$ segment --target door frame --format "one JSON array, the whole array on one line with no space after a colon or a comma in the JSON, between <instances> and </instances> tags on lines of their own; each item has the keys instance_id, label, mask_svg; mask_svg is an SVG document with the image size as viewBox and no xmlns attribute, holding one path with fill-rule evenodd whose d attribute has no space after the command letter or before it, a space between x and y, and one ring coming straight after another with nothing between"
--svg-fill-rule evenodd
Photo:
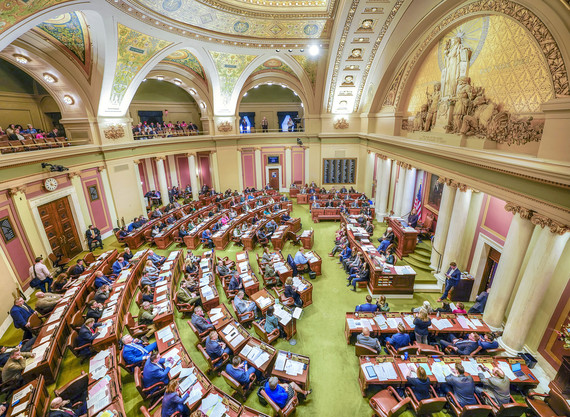
<instances>
[{"instance_id":1,"label":"door frame","mask_svg":"<svg viewBox=\"0 0 570 417\"><path fill-rule=\"evenodd\" d=\"M266 165L265 168L265 185L268 185L270 177L269 172L270 169L278 169L279 183L279 192L284 192L288 191L284 188L282 186L283 181L282 180L282 168L280 164L276 164L274 165Z\"/></svg>"},{"instance_id":2,"label":"door frame","mask_svg":"<svg viewBox=\"0 0 570 417\"><path fill-rule=\"evenodd\" d=\"M51 253L51 247L39 213L38 207L64 197L70 197L70 206L76 227L79 228L78 233L80 243L83 251L88 250L83 230L84 231L88 228L84 221L83 217L78 215L81 211L78 196L73 186L71 186L28 200L44 249L47 254Z\"/></svg>"},{"instance_id":3,"label":"door frame","mask_svg":"<svg viewBox=\"0 0 570 417\"><path fill-rule=\"evenodd\" d=\"M478 294L478 290L481 283L483 274L486 266L488 256L491 248L492 248L502 254L503 246L493 240L487 236L481 233L479 233L476 246L472 260L471 266L472 274L474 278L473 289L470 298L471 301L475 299Z\"/></svg>"}]
</instances>

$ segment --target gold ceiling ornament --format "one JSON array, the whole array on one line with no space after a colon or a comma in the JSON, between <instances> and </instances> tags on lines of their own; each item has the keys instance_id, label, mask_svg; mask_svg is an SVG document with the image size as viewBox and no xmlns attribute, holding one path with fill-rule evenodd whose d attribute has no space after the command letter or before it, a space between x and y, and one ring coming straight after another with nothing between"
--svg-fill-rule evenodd
<instances>
[{"instance_id":1,"label":"gold ceiling ornament","mask_svg":"<svg viewBox=\"0 0 570 417\"><path fill-rule=\"evenodd\" d=\"M545 228L545 227L549 228L552 233L556 234L563 235L569 231L569 226L563 224L551 219L543 214L533 213L531 220L532 223L541 227L541 228Z\"/></svg>"},{"instance_id":2,"label":"gold ceiling ornament","mask_svg":"<svg viewBox=\"0 0 570 417\"><path fill-rule=\"evenodd\" d=\"M121 125L111 125L109 126L103 130L104 135L106 139L116 140L124 137L125 135L125 131L123 126Z\"/></svg>"},{"instance_id":3,"label":"gold ceiling ornament","mask_svg":"<svg viewBox=\"0 0 570 417\"><path fill-rule=\"evenodd\" d=\"M407 64L407 60L401 68L392 82L387 93L382 106L393 106L396 95L398 89L405 69Z\"/></svg>"},{"instance_id":4,"label":"gold ceiling ornament","mask_svg":"<svg viewBox=\"0 0 570 417\"><path fill-rule=\"evenodd\" d=\"M233 130L232 124L228 121L224 121L226 122L220 122L222 123L218 124L218 131L223 132L229 132Z\"/></svg>"},{"instance_id":5,"label":"gold ceiling ornament","mask_svg":"<svg viewBox=\"0 0 570 417\"><path fill-rule=\"evenodd\" d=\"M524 219L529 219L533 216L534 212L533 211L521 206L514 203L508 202L507 202L505 206L505 210L514 214L518 213L521 218Z\"/></svg>"},{"instance_id":6,"label":"gold ceiling ornament","mask_svg":"<svg viewBox=\"0 0 570 417\"><path fill-rule=\"evenodd\" d=\"M347 118L341 118L334 123L334 128L337 129L347 129L349 126L349 122L345 119Z\"/></svg>"},{"instance_id":7,"label":"gold ceiling ornament","mask_svg":"<svg viewBox=\"0 0 570 417\"><path fill-rule=\"evenodd\" d=\"M567 70L558 44L548 28L532 11L521 5L508 0L497 1L491 0L480 0L468 4L450 13L436 24L416 49L399 87L395 102L397 108L400 104L402 94L412 72L415 68L418 61L424 54L426 48L432 45L434 40L440 38L443 32L448 30L455 22L468 16L483 12L491 12L505 15L519 22L534 37L543 53L549 68L556 96L566 96L570 94L570 84Z\"/></svg>"},{"instance_id":8,"label":"gold ceiling ornament","mask_svg":"<svg viewBox=\"0 0 570 417\"><path fill-rule=\"evenodd\" d=\"M167 156L158 156L154 157L155 161L165 161L166 157Z\"/></svg>"},{"instance_id":9,"label":"gold ceiling ornament","mask_svg":"<svg viewBox=\"0 0 570 417\"><path fill-rule=\"evenodd\" d=\"M81 172L79 171L72 171L67 174L68 179L71 180L74 178L81 178Z\"/></svg>"}]
</instances>

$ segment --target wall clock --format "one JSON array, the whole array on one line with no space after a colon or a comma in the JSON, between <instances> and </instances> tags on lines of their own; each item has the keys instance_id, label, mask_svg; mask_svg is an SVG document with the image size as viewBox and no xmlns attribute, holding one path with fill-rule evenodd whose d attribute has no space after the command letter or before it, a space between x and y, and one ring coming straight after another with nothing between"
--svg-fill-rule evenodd
<instances>
[{"instance_id":1,"label":"wall clock","mask_svg":"<svg viewBox=\"0 0 570 417\"><path fill-rule=\"evenodd\" d=\"M56 190L58 186L58 181L54 178L49 178L44 181L44 186L46 190L51 192Z\"/></svg>"}]
</instances>

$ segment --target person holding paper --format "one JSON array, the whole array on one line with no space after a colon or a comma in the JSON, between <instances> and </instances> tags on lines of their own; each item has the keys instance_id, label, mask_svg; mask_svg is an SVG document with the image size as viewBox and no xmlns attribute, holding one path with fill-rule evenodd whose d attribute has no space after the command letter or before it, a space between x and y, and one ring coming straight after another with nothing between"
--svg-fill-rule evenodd
<instances>
[{"instance_id":1,"label":"person holding paper","mask_svg":"<svg viewBox=\"0 0 570 417\"><path fill-rule=\"evenodd\" d=\"M21 329L24 331L23 340L30 340L33 336L29 320L35 310L33 309L25 303L23 298L19 296L14 302L14 304L10 311L10 314L13 320L14 326L17 329Z\"/></svg>"},{"instance_id":2,"label":"person holding paper","mask_svg":"<svg viewBox=\"0 0 570 417\"><path fill-rule=\"evenodd\" d=\"M147 259L152 261L153 265L157 267L162 265L166 260L166 258L162 256L155 254L153 250L149 250Z\"/></svg>"},{"instance_id":3,"label":"person holding paper","mask_svg":"<svg viewBox=\"0 0 570 417\"><path fill-rule=\"evenodd\" d=\"M247 363L242 361L239 356L234 356L231 362L226 365L226 373L229 375L247 390L248 390L250 386L257 379L262 377L262 373L253 367L249 367Z\"/></svg>"},{"instance_id":4,"label":"person holding paper","mask_svg":"<svg viewBox=\"0 0 570 417\"><path fill-rule=\"evenodd\" d=\"M158 352L153 351L147 359L144 365L142 383L143 381L143 387L147 388L161 382L165 385L169 383L169 371L174 364L174 360L171 356L166 360L160 356ZM159 390L161 386L157 386L148 393L150 395ZM168 362L169 366L165 366L165 362Z\"/></svg>"},{"instance_id":5,"label":"person holding paper","mask_svg":"<svg viewBox=\"0 0 570 417\"><path fill-rule=\"evenodd\" d=\"M303 302L299 293L295 288L293 285L293 279L292 277L288 277L285 282L284 289L284 293L285 297L294 299L295 306L300 308L303 307Z\"/></svg>"},{"instance_id":6,"label":"person holding paper","mask_svg":"<svg viewBox=\"0 0 570 417\"><path fill-rule=\"evenodd\" d=\"M141 338L143 342L148 343L148 338L152 337L156 331L156 327L154 324L154 319L157 313L153 311L153 305L147 301L144 301L141 306L139 310L138 319L138 323L146 326L148 332Z\"/></svg>"},{"instance_id":7,"label":"person holding paper","mask_svg":"<svg viewBox=\"0 0 570 417\"><path fill-rule=\"evenodd\" d=\"M129 264L129 262L125 261L125 259L121 256L113 263L112 268L113 274L118 275L124 270L128 268Z\"/></svg>"},{"instance_id":8,"label":"person holding paper","mask_svg":"<svg viewBox=\"0 0 570 417\"><path fill-rule=\"evenodd\" d=\"M141 366L143 362L148 358L151 352L157 349L157 344L158 343L154 342L145 346L140 339L135 339L130 335L126 335L122 337L123 347L122 354L126 364L131 365Z\"/></svg>"},{"instance_id":9,"label":"person holding paper","mask_svg":"<svg viewBox=\"0 0 570 417\"><path fill-rule=\"evenodd\" d=\"M364 345L370 348L375 350L379 353L381 353L382 349L382 347L378 339L370 336L370 331L367 327L363 327L362 333L357 335L357 343Z\"/></svg>"},{"instance_id":10,"label":"person holding paper","mask_svg":"<svg viewBox=\"0 0 570 417\"><path fill-rule=\"evenodd\" d=\"M428 316L427 311L422 309L416 316L413 322L414 326L415 326L414 331L417 343L426 344L428 343L428 339L429 331L428 329L431 325L431 321Z\"/></svg>"},{"instance_id":11,"label":"person holding paper","mask_svg":"<svg viewBox=\"0 0 570 417\"><path fill-rule=\"evenodd\" d=\"M77 407L75 409L67 405L70 404L70 400L64 400L60 397L56 397L51 401L49 410L48 417L77 417L82 416L87 414L87 407L86 402L83 402Z\"/></svg>"},{"instance_id":12,"label":"person holding paper","mask_svg":"<svg viewBox=\"0 0 570 417\"><path fill-rule=\"evenodd\" d=\"M91 349L91 346L93 342L99 334L95 329L102 325L99 323L95 323L95 320L92 318L88 318L81 327L78 332L78 335L75 342L75 347L86 346L78 352L79 356L87 357L94 353Z\"/></svg>"},{"instance_id":13,"label":"person holding paper","mask_svg":"<svg viewBox=\"0 0 570 417\"><path fill-rule=\"evenodd\" d=\"M445 378L446 382L450 388L449 390L452 391L458 402L460 407L463 407L467 405L474 405L478 404L477 400L475 397L475 384L473 378L469 375L465 375L465 371L463 366L461 363L457 363L455 367L451 367L452 374L447 375Z\"/></svg>"},{"instance_id":14,"label":"person holding paper","mask_svg":"<svg viewBox=\"0 0 570 417\"><path fill-rule=\"evenodd\" d=\"M478 366L479 371L478 374L481 383L484 387L476 386L475 391L480 397L484 392L491 397L498 405L506 404L511 402L510 391L510 380L499 367L495 366L492 371L492 376L488 378L485 375L487 369L480 364Z\"/></svg>"},{"instance_id":15,"label":"person holding paper","mask_svg":"<svg viewBox=\"0 0 570 417\"><path fill-rule=\"evenodd\" d=\"M173 415L178 412L184 417L190 417L190 411L184 403L188 398L190 394L188 391L181 396L179 384L179 380L173 380L168 383L162 403L161 417L169 417Z\"/></svg>"},{"instance_id":16,"label":"person holding paper","mask_svg":"<svg viewBox=\"0 0 570 417\"><path fill-rule=\"evenodd\" d=\"M405 332L405 328L403 324L399 323L397 327L397 333L392 336L385 339L386 344L389 344L397 350L405 346L409 346L411 343L410 336Z\"/></svg>"},{"instance_id":17,"label":"person holding paper","mask_svg":"<svg viewBox=\"0 0 570 417\"><path fill-rule=\"evenodd\" d=\"M455 262L451 262L448 270L445 275L446 277L446 283L443 295L436 301L440 302L444 299L446 299L450 290L456 286L459 282L461 278L461 273L457 267L457 265Z\"/></svg>"},{"instance_id":18,"label":"person holding paper","mask_svg":"<svg viewBox=\"0 0 570 417\"><path fill-rule=\"evenodd\" d=\"M219 336L216 330L212 330L208 336L205 341L205 349L212 361L221 357L232 353L231 349L227 347L225 343L219 341ZM217 367L221 366L223 361L220 361L220 363Z\"/></svg>"},{"instance_id":19,"label":"person holding paper","mask_svg":"<svg viewBox=\"0 0 570 417\"><path fill-rule=\"evenodd\" d=\"M473 305L469 310L468 313L471 314L483 314L485 309L486 304L489 292L490 289L488 288L476 297L475 303Z\"/></svg>"},{"instance_id":20,"label":"person holding paper","mask_svg":"<svg viewBox=\"0 0 570 417\"><path fill-rule=\"evenodd\" d=\"M411 388L417 400L420 401L431 398L430 391L430 381L424 368L418 365L417 370L417 374L412 374L407 376L407 383Z\"/></svg>"},{"instance_id":21,"label":"person holding paper","mask_svg":"<svg viewBox=\"0 0 570 417\"><path fill-rule=\"evenodd\" d=\"M279 336L280 334L279 320L274 314L274 307L270 306L267 311L265 320L264 329L268 337L275 336Z\"/></svg>"},{"instance_id":22,"label":"person holding paper","mask_svg":"<svg viewBox=\"0 0 570 417\"><path fill-rule=\"evenodd\" d=\"M201 306L197 306L194 310L191 320L191 323L197 328L200 333L203 333L210 329L214 327L210 320L204 318L205 314Z\"/></svg>"},{"instance_id":23,"label":"person holding paper","mask_svg":"<svg viewBox=\"0 0 570 417\"><path fill-rule=\"evenodd\" d=\"M296 396L296 392L307 397L313 390L302 390L295 382L280 384L277 377L270 377L264 386L264 389L269 398L282 409L293 399L295 406L298 402Z\"/></svg>"}]
</instances>

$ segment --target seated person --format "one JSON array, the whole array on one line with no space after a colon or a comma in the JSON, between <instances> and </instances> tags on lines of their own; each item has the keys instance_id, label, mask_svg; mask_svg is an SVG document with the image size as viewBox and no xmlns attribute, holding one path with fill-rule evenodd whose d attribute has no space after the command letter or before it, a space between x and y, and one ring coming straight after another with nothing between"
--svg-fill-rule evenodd
<instances>
[{"instance_id":1,"label":"seated person","mask_svg":"<svg viewBox=\"0 0 570 417\"><path fill-rule=\"evenodd\" d=\"M264 245L268 243L268 237L265 233L262 226L257 230L256 236L259 244Z\"/></svg>"},{"instance_id":2,"label":"seated person","mask_svg":"<svg viewBox=\"0 0 570 417\"><path fill-rule=\"evenodd\" d=\"M443 350L448 350L456 354L463 355L469 355L476 350L479 345L478 343L480 338L477 333L470 333L467 339L459 339L453 334L448 334L448 341L444 340L440 340L440 345Z\"/></svg>"},{"instance_id":3,"label":"seated person","mask_svg":"<svg viewBox=\"0 0 570 417\"><path fill-rule=\"evenodd\" d=\"M182 417L190 417L190 411L185 403L190 394L190 390L183 394L182 395L179 389L179 380L173 380L168 383L162 402L161 411L161 417L169 417L177 413Z\"/></svg>"},{"instance_id":4,"label":"seated person","mask_svg":"<svg viewBox=\"0 0 570 417\"><path fill-rule=\"evenodd\" d=\"M420 401L431 398L430 387L430 381L424 368L418 365L416 370L407 376L407 385L411 385L410 386L417 400Z\"/></svg>"},{"instance_id":5,"label":"seated person","mask_svg":"<svg viewBox=\"0 0 570 417\"><path fill-rule=\"evenodd\" d=\"M370 278L369 273L369 266L366 262L362 264L358 273L353 274L349 276L350 281L348 285L352 285L351 291L356 291L356 284L359 282L368 282Z\"/></svg>"},{"instance_id":6,"label":"seated person","mask_svg":"<svg viewBox=\"0 0 570 417\"><path fill-rule=\"evenodd\" d=\"M262 263L268 263L272 261L272 256L270 252L268 247L265 247L263 251L262 259Z\"/></svg>"},{"instance_id":7,"label":"seated person","mask_svg":"<svg viewBox=\"0 0 570 417\"><path fill-rule=\"evenodd\" d=\"M374 312L378 309L377 305L372 303L372 297L368 294L366 297L366 302L367 303L356 306L355 311L356 312Z\"/></svg>"},{"instance_id":8,"label":"seated person","mask_svg":"<svg viewBox=\"0 0 570 417\"><path fill-rule=\"evenodd\" d=\"M231 291L236 291L243 290L244 288L243 280L242 279L238 273L234 271L234 273L232 273L231 278L228 284L228 290Z\"/></svg>"},{"instance_id":9,"label":"seated person","mask_svg":"<svg viewBox=\"0 0 570 417\"><path fill-rule=\"evenodd\" d=\"M58 396L53 399L50 404L49 410L48 417L78 417L87 415L87 402L81 402L76 408L72 408L70 404L70 400L64 400Z\"/></svg>"},{"instance_id":10,"label":"seated person","mask_svg":"<svg viewBox=\"0 0 570 417\"><path fill-rule=\"evenodd\" d=\"M166 221L167 225L171 225L175 223L176 221L175 217L172 215L168 217Z\"/></svg>"},{"instance_id":11,"label":"seated person","mask_svg":"<svg viewBox=\"0 0 570 417\"><path fill-rule=\"evenodd\" d=\"M103 285L98 289L96 290L94 300L98 302L99 303L103 303L109 298L110 294L110 289L108 285Z\"/></svg>"},{"instance_id":12,"label":"seated person","mask_svg":"<svg viewBox=\"0 0 570 417\"><path fill-rule=\"evenodd\" d=\"M495 349L499 348L499 344L492 333L488 333L480 337L478 343L482 350Z\"/></svg>"},{"instance_id":13,"label":"seated person","mask_svg":"<svg viewBox=\"0 0 570 417\"><path fill-rule=\"evenodd\" d=\"M385 339L386 344L390 344L396 351L401 348L407 346L411 345L411 342L409 334L405 333L405 329L403 325L399 322L397 329L398 332L392 336Z\"/></svg>"},{"instance_id":14,"label":"seated person","mask_svg":"<svg viewBox=\"0 0 570 417\"><path fill-rule=\"evenodd\" d=\"M147 333L140 338L144 343L148 343L148 339L153 336L156 331L156 327L154 324L154 319L158 313L154 311L154 305L148 302L149 301L144 301L141 305L138 316L138 324L147 326Z\"/></svg>"},{"instance_id":15,"label":"seated person","mask_svg":"<svg viewBox=\"0 0 570 417\"><path fill-rule=\"evenodd\" d=\"M468 312L470 314L483 314L484 312L488 296L489 290L491 289L487 289L477 296L475 302Z\"/></svg>"},{"instance_id":16,"label":"seated person","mask_svg":"<svg viewBox=\"0 0 570 417\"><path fill-rule=\"evenodd\" d=\"M294 398L297 393L307 396L313 391L311 390L307 391L301 389L295 382L280 384L278 378L273 376L268 379L263 388L267 395L278 407L282 409L288 404L290 400ZM295 400L294 404L296 405L298 400Z\"/></svg>"},{"instance_id":17,"label":"seated person","mask_svg":"<svg viewBox=\"0 0 570 417\"><path fill-rule=\"evenodd\" d=\"M151 233L151 237L154 237L152 238L159 236L161 231L160 232L160 228L158 224L155 224L152 228Z\"/></svg>"},{"instance_id":18,"label":"seated person","mask_svg":"<svg viewBox=\"0 0 570 417\"><path fill-rule=\"evenodd\" d=\"M191 320L192 323L200 333L203 333L210 329L213 329L214 327L210 320L205 318L204 312L201 306L197 306L194 311Z\"/></svg>"},{"instance_id":19,"label":"seated person","mask_svg":"<svg viewBox=\"0 0 570 417\"><path fill-rule=\"evenodd\" d=\"M83 259L79 259L76 261L76 265L73 266L68 272L69 276L73 279L77 278L80 275L85 271L85 267Z\"/></svg>"},{"instance_id":20,"label":"seated person","mask_svg":"<svg viewBox=\"0 0 570 417\"><path fill-rule=\"evenodd\" d=\"M147 285L143 285L141 291L142 297L142 301L148 301L149 303L153 303L154 299L154 295L152 286Z\"/></svg>"},{"instance_id":21,"label":"seated person","mask_svg":"<svg viewBox=\"0 0 570 417\"><path fill-rule=\"evenodd\" d=\"M387 255L385 257L385 263L392 265L395 265L396 263L395 250L394 248L389 248L388 251Z\"/></svg>"},{"instance_id":22,"label":"seated person","mask_svg":"<svg viewBox=\"0 0 570 417\"><path fill-rule=\"evenodd\" d=\"M158 343L154 342L145 346L140 339L135 339L130 335L126 335L122 337L123 348L122 351L123 359L127 365L132 365L141 366L147 359L152 351L157 349L157 344Z\"/></svg>"},{"instance_id":23,"label":"seated person","mask_svg":"<svg viewBox=\"0 0 570 417\"><path fill-rule=\"evenodd\" d=\"M97 322L102 317L103 309L103 305L94 300L92 300L87 303L87 309L86 318L92 318Z\"/></svg>"},{"instance_id":24,"label":"seated person","mask_svg":"<svg viewBox=\"0 0 570 417\"><path fill-rule=\"evenodd\" d=\"M408 222L407 222L410 227L415 228L417 227L417 225L419 218L419 213L418 215L415 208L413 208L410 213L408 217Z\"/></svg>"},{"instance_id":25,"label":"seated person","mask_svg":"<svg viewBox=\"0 0 570 417\"><path fill-rule=\"evenodd\" d=\"M370 336L370 330L367 328L363 328L362 333L358 334L357 337L357 343L364 345L368 347L377 351L377 353L381 353L382 349L382 347L378 339Z\"/></svg>"},{"instance_id":26,"label":"seated person","mask_svg":"<svg viewBox=\"0 0 570 417\"><path fill-rule=\"evenodd\" d=\"M236 381L247 390L248 390L250 386L257 378L261 378L262 374L260 371L256 370L253 366L249 367L247 363L242 361L239 356L234 356L231 362L226 365L226 373Z\"/></svg>"},{"instance_id":27,"label":"seated person","mask_svg":"<svg viewBox=\"0 0 570 417\"><path fill-rule=\"evenodd\" d=\"M434 310L434 312L438 313L451 313L452 311L452 310L450 306L450 302L447 300L441 300L442 306Z\"/></svg>"},{"instance_id":28,"label":"seated person","mask_svg":"<svg viewBox=\"0 0 570 417\"><path fill-rule=\"evenodd\" d=\"M256 317L258 312L257 306L254 301L248 300L244 300L244 291L240 289L234 298L234 305L238 314L244 314L248 312L253 312Z\"/></svg>"},{"instance_id":29,"label":"seated person","mask_svg":"<svg viewBox=\"0 0 570 417\"><path fill-rule=\"evenodd\" d=\"M128 236L129 232L128 233L128 228L125 226L123 226L119 232L119 237L124 238Z\"/></svg>"},{"instance_id":30,"label":"seated person","mask_svg":"<svg viewBox=\"0 0 570 417\"><path fill-rule=\"evenodd\" d=\"M238 245L243 245L241 241L242 232L239 227L235 227L233 230L233 234L232 241L233 241Z\"/></svg>"},{"instance_id":31,"label":"seated person","mask_svg":"<svg viewBox=\"0 0 570 417\"><path fill-rule=\"evenodd\" d=\"M264 329L268 337L273 336L278 336L280 333L279 320L274 314L274 307L270 306L267 311L265 321Z\"/></svg>"},{"instance_id":32,"label":"seated person","mask_svg":"<svg viewBox=\"0 0 570 417\"><path fill-rule=\"evenodd\" d=\"M381 242L377 249L380 254L386 254L388 248L392 242L389 239L385 238L381 241Z\"/></svg>"},{"instance_id":33,"label":"seated person","mask_svg":"<svg viewBox=\"0 0 570 417\"><path fill-rule=\"evenodd\" d=\"M227 347L225 343L220 341L218 334L216 330L212 330L209 334L205 341L205 349L212 361L222 356L231 354L231 349ZM221 362L217 367L221 366Z\"/></svg>"},{"instance_id":34,"label":"seated person","mask_svg":"<svg viewBox=\"0 0 570 417\"><path fill-rule=\"evenodd\" d=\"M429 301L425 300L422 305L422 306L412 309L412 312L417 313L421 311L422 309L426 311L428 314L432 314L434 312Z\"/></svg>"},{"instance_id":35,"label":"seated person","mask_svg":"<svg viewBox=\"0 0 570 417\"><path fill-rule=\"evenodd\" d=\"M456 305L456 307L452 312L452 313L457 314L467 314L466 310L464 309L464 305L462 302L458 302Z\"/></svg>"},{"instance_id":36,"label":"seated person","mask_svg":"<svg viewBox=\"0 0 570 417\"><path fill-rule=\"evenodd\" d=\"M162 256L155 254L153 250L149 250L147 259L152 261L153 265L157 267L162 265L166 260L166 258Z\"/></svg>"},{"instance_id":37,"label":"seated person","mask_svg":"<svg viewBox=\"0 0 570 417\"><path fill-rule=\"evenodd\" d=\"M75 342L75 347L87 345L78 352L79 355L85 357L89 356L94 353L91 348L92 343L96 339L99 334L95 329L101 325L100 323L95 323L95 320L92 318L88 318L81 327L78 332L78 335Z\"/></svg>"},{"instance_id":38,"label":"seated person","mask_svg":"<svg viewBox=\"0 0 570 417\"><path fill-rule=\"evenodd\" d=\"M294 262L299 272L309 271L310 269L308 260L304 254L304 248L300 246L297 252L294 257Z\"/></svg>"},{"instance_id":39,"label":"seated person","mask_svg":"<svg viewBox=\"0 0 570 417\"><path fill-rule=\"evenodd\" d=\"M95 249L98 245L103 250L103 246L101 234L99 230L99 229L92 225L89 225L88 229L85 234L87 241L89 249L92 253L94 247Z\"/></svg>"},{"instance_id":40,"label":"seated person","mask_svg":"<svg viewBox=\"0 0 570 417\"><path fill-rule=\"evenodd\" d=\"M265 279L276 278L278 275L273 266L271 263L266 263L263 271L263 275Z\"/></svg>"},{"instance_id":41,"label":"seated person","mask_svg":"<svg viewBox=\"0 0 570 417\"><path fill-rule=\"evenodd\" d=\"M457 363L455 367L451 367L452 374L447 375L445 378L446 382L457 399L460 407L464 407L466 405L476 405L477 401L475 397L475 384L472 377L469 375L465 375L465 371L463 366L461 363Z\"/></svg>"},{"instance_id":42,"label":"seated person","mask_svg":"<svg viewBox=\"0 0 570 417\"><path fill-rule=\"evenodd\" d=\"M207 229L202 232L202 241L204 246L208 248L213 248L214 246L214 244L212 238L212 231L211 233L210 229Z\"/></svg>"},{"instance_id":43,"label":"seated person","mask_svg":"<svg viewBox=\"0 0 570 417\"><path fill-rule=\"evenodd\" d=\"M151 260L147 260L145 264L145 267L143 271L143 274L147 274L151 277L155 279L158 279L160 272L160 270L155 266Z\"/></svg>"},{"instance_id":44,"label":"seated person","mask_svg":"<svg viewBox=\"0 0 570 417\"><path fill-rule=\"evenodd\" d=\"M282 215L280 222L282 224L284 224L291 219L291 215L290 217L289 213L286 213Z\"/></svg>"},{"instance_id":45,"label":"seated person","mask_svg":"<svg viewBox=\"0 0 570 417\"><path fill-rule=\"evenodd\" d=\"M294 300L295 306L300 308L303 307L303 302L301 298L300 294L293 285L293 279L292 277L288 277L285 282L284 289L284 296L288 298L293 298Z\"/></svg>"},{"instance_id":46,"label":"seated person","mask_svg":"<svg viewBox=\"0 0 570 417\"><path fill-rule=\"evenodd\" d=\"M188 280L181 281L180 287L176 295L178 302L184 304L189 304L197 306L201 304L201 298L198 292L196 291L192 282Z\"/></svg>"},{"instance_id":47,"label":"seated person","mask_svg":"<svg viewBox=\"0 0 570 417\"><path fill-rule=\"evenodd\" d=\"M216 267L216 271L220 277L224 277L232 274L232 270L226 265L225 265L223 260L221 259L219 259Z\"/></svg>"},{"instance_id":48,"label":"seated person","mask_svg":"<svg viewBox=\"0 0 570 417\"><path fill-rule=\"evenodd\" d=\"M142 381L144 389L150 387L160 382L167 384L169 383L169 371L174 364L174 360L171 356L165 361L156 351L152 351L146 361L143 370L143 376ZM149 395L151 395L160 389L160 385L149 391ZM164 362L169 362L167 367Z\"/></svg>"},{"instance_id":49,"label":"seated person","mask_svg":"<svg viewBox=\"0 0 570 417\"><path fill-rule=\"evenodd\" d=\"M64 293L69 282L69 278L67 274L66 273L62 273L57 276L52 284L52 291L55 293Z\"/></svg>"},{"instance_id":50,"label":"seated person","mask_svg":"<svg viewBox=\"0 0 570 417\"><path fill-rule=\"evenodd\" d=\"M340 254L338 263L341 263L341 265L343 261L350 259L351 255L352 255L352 251L349 244L347 243L343 245L343 246Z\"/></svg>"},{"instance_id":51,"label":"seated person","mask_svg":"<svg viewBox=\"0 0 570 417\"><path fill-rule=\"evenodd\" d=\"M273 219L269 221L266 226L266 229L268 233L268 237L272 237L270 236L277 230L278 226L276 222Z\"/></svg>"},{"instance_id":52,"label":"seated person","mask_svg":"<svg viewBox=\"0 0 570 417\"><path fill-rule=\"evenodd\" d=\"M475 391L480 397L482 400L482 394L485 393L491 397L498 405L507 404L511 402L510 391L510 380L499 367L495 366L491 372L492 376L487 378L484 374L488 369L480 364L478 367L479 371L478 376L483 387L476 386Z\"/></svg>"},{"instance_id":53,"label":"seated person","mask_svg":"<svg viewBox=\"0 0 570 417\"><path fill-rule=\"evenodd\" d=\"M26 366L26 358L30 358L36 355L33 353L23 352L19 349L14 349L11 353L6 363L2 369L2 373L1 373L3 385L8 385L8 383L13 387L20 387L23 383L22 374Z\"/></svg>"},{"instance_id":54,"label":"seated person","mask_svg":"<svg viewBox=\"0 0 570 417\"><path fill-rule=\"evenodd\" d=\"M63 296L60 295L38 291L36 294L37 301L36 302L36 311L41 314L44 315L51 313L55 307L59 302Z\"/></svg>"},{"instance_id":55,"label":"seated person","mask_svg":"<svg viewBox=\"0 0 570 417\"><path fill-rule=\"evenodd\" d=\"M184 273L187 274L193 275L198 273L198 267L195 262L191 258L187 258L184 264Z\"/></svg>"},{"instance_id":56,"label":"seated person","mask_svg":"<svg viewBox=\"0 0 570 417\"><path fill-rule=\"evenodd\" d=\"M113 263L112 268L113 274L118 275L124 270L129 268L129 262L125 261L125 259L121 256L117 258L117 260Z\"/></svg>"},{"instance_id":57,"label":"seated person","mask_svg":"<svg viewBox=\"0 0 570 417\"><path fill-rule=\"evenodd\" d=\"M382 236L377 240L380 242L381 242L386 239L387 239L391 242L393 241L395 236L394 235L392 227L388 227Z\"/></svg>"},{"instance_id":58,"label":"seated person","mask_svg":"<svg viewBox=\"0 0 570 417\"><path fill-rule=\"evenodd\" d=\"M390 310L389 304L387 303L386 298L384 295L380 295L376 303L376 304L378 311L383 312L389 312Z\"/></svg>"},{"instance_id":59,"label":"seated person","mask_svg":"<svg viewBox=\"0 0 570 417\"><path fill-rule=\"evenodd\" d=\"M184 226L181 226L178 232L178 237L182 239L189 234L186 230Z\"/></svg>"},{"instance_id":60,"label":"seated person","mask_svg":"<svg viewBox=\"0 0 570 417\"><path fill-rule=\"evenodd\" d=\"M32 331L29 320L35 310L25 303L23 298L19 296L14 302L14 304L10 311L10 314L13 320L14 327L17 329L20 329L24 331L23 340L30 340L33 336Z\"/></svg>"},{"instance_id":61,"label":"seated person","mask_svg":"<svg viewBox=\"0 0 570 417\"><path fill-rule=\"evenodd\" d=\"M129 247L125 247L124 252L122 256L124 260L124 261L129 262L133 257L134 256Z\"/></svg>"},{"instance_id":62,"label":"seated person","mask_svg":"<svg viewBox=\"0 0 570 417\"><path fill-rule=\"evenodd\" d=\"M98 270L95 274L95 276L94 287L97 289L104 285L108 285L111 286L113 282L113 280L112 279L105 276L102 271Z\"/></svg>"},{"instance_id":63,"label":"seated person","mask_svg":"<svg viewBox=\"0 0 570 417\"><path fill-rule=\"evenodd\" d=\"M374 231L374 227L370 221L371 220L367 220L366 222L365 229L368 234L372 235Z\"/></svg>"}]
</instances>

